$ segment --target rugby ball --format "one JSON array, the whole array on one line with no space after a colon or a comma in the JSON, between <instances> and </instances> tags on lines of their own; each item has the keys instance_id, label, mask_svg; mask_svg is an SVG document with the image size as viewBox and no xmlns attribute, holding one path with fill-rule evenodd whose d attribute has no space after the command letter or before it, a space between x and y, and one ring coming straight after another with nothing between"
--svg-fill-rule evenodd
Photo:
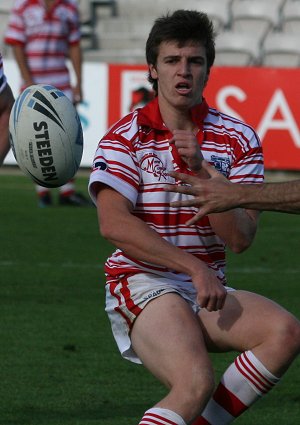
<instances>
[{"instance_id":1,"label":"rugby ball","mask_svg":"<svg viewBox=\"0 0 300 425\"><path fill-rule=\"evenodd\" d=\"M9 123L10 142L13 153L20 168L24 173L31 177L35 183L48 188L58 187L68 182L75 174L80 166L83 150L83 136L81 123L75 107L65 94L53 86L40 84L30 86L23 91L16 100L11 111Z\"/></svg>"}]
</instances>

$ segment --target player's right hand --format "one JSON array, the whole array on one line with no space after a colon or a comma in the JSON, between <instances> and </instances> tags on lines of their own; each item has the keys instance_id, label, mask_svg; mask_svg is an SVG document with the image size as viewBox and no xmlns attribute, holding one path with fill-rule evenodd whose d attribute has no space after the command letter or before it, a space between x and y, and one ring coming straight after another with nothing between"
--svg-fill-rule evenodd
<instances>
[{"instance_id":1,"label":"player's right hand","mask_svg":"<svg viewBox=\"0 0 300 425\"><path fill-rule=\"evenodd\" d=\"M209 311L217 311L222 309L224 305L227 294L226 288L224 286L215 275L213 271L206 267L206 271L202 270L191 277L194 285L197 291L197 301L200 307L205 309Z\"/></svg>"}]
</instances>

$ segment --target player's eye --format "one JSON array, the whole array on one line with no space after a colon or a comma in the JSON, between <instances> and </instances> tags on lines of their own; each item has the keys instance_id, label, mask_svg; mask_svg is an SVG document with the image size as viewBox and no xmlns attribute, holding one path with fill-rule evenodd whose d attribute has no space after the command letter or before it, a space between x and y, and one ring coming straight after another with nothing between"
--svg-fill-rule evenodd
<instances>
[{"instance_id":1,"label":"player's eye","mask_svg":"<svg viewBox=\"0 0 300 425\"><path fill-rule=\"evenodd\" d=\"M194 57L196 58L191 58L190 63L199 65L203 65L205 62L204 58L200 57Z\"/></svg>"},{"instance_id":2,"label":"player's eye","mask_svg":"<svg viewBox=\"0 0 300 425\"><path fill-rule=\"evenodd\" d=\"M174 57L169 57L165 59L165 63L171 63L169 64L176 63L178 62L178 58Z\"/></svg>"}]
</instances>

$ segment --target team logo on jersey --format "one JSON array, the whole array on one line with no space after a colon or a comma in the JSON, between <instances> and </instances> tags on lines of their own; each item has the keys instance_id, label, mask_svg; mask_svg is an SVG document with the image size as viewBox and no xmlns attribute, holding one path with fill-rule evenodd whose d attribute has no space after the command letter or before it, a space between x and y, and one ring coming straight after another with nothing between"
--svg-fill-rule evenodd
<instances>
[{"instance_id":1,"label":"team logo on jersey","mask_svg":"<svg viewBox=\"0 0 300 425\"><path fill-rule=\"evenodd\" d=\"M215 168L225 176L228 177L230 168L230 162L229 158L219 157L218 157L212 154L211 159L214 164Z\"/></svg>"},{"instance_id":2,"label":"team logo on jersey","mask_svg":"<svg viewBox=\"0 0 300 425\"><path fill-rule=\"evenodd\" d=\"M153 175L154 177L158 178L159 181L163 179L165 180L169 179L165 168L162 161L161 160L156 154L152 153L146 153L142 158L140 164L140 168L144 171L148 173Z\"/></svg>"}]
</instances>

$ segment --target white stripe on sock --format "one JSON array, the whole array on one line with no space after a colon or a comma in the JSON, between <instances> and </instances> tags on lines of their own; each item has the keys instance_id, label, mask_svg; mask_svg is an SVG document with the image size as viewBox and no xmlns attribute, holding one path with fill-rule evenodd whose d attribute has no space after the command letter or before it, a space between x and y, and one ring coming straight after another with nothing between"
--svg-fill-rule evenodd
<instances>
[{"instance_id":1,"label":"white stripe on sock","mask_svg":"<svg viewBox=\"0 0 300 425\"><path fill-rule=\"evenodd\" d=\"M139 425L158 425L156 424L163 425L187 425L183 418L176 413L168 409L158 408L152 408L146 411Z\"/></svg>"},{"instance_id":2,"label":"white stripe on sock","mask_svg":"<svg viewBox=\"0 0 300 425\"><path fill-rule=\"evenodd\" d=\"M224 425L232 423L235 418L226 410L212 399L211 399L205 409L202 415L210 424L220 424Z\"/></svg>"},{"instance_id":3,"label":"white stripe on sock","mask_svg":"<svg viewBox=\"0 0 300 425\"><path fill-rule=\"evenodd\" d=\"M279 380L266 369L263 365L254 355L250 350L246 352L241 354L235 361L236 366L240 372L245 378L256 392L261 396L265 394L270 391L273 387Z\"/></svg>"}]
</instances>

